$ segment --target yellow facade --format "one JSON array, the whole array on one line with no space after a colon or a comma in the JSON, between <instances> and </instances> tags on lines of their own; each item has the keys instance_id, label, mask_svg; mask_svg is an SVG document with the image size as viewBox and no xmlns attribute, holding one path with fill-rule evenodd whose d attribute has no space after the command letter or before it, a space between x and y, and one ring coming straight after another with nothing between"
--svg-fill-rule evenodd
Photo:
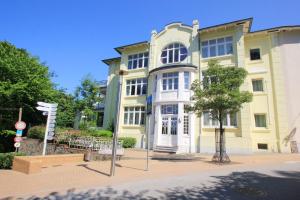
<instances>
[{"instance_id":1,"label":"yellow facade","mask_svg":"<svg viewBox=\"0 0 300 200\"><path fill-rule=\"evenodd\" d=\"M155 149L155 144L158 139L157 135L160 130L159 125L161 118L156 111L148 124L148 117L144 125L124 124L124 113L125 107L136 106L146 106L146 96L158 94L155 87L161 87L157 81L161 81L159 70L162 70L161 74L174 70L179 72L179 83L183 83L183 78L180 72L184 69L187 70L191 66L197 68L190 72L190 80L201 79L202 71L206 70L208 61L212 59L218 60L222 65L227 66L243 67L248 71L248 75L240 90L253 92L253 102L244 105L237 115L237 126L226 128L226 147L228 152L246 154L256 152L290 152L290 141L285 142L291 130L289 115L289 99L286 94L287 84L288 79L284 72L282 64L282 56L279 43L281 34L286 31L290 32L299 31L299 27L282 27L274 29L250 32L252 18L237 21L206 28L199 28L198 22L194 20L192 26L185 25L180 23L172 23L168 25L160 32L152 31L150 41L115 48L121 54L120 58L109 59L104 61L109 67L108 85L105 110L104 126L107 127L111 124L115 124L117 114L119 118L119 136L128 136L137 138L137 147L145 147L145 140L148 130L152 138L151 146ZM203 126L203 115L200 119L194 115L189 115L189 122L192 126L189 130L189 140L177 139L178 153L180 148L187 152L200 152L207 153L214 152L215 144L215 128ZM202 41L206 41L225 37L232 37L232 54L202 58ZM166 65L162 64L161 55L162 50L168 45L177 42L188 48L187 58L181 62ZM147 78L148 82L147 94L129 96L126 92L126 81L137 78ZM138 53L149 52L149 66L135 69L128 69L128 57ZM166 99L154 100L153 108L160 112L161 105L174 102L171 97ZM266 127L256 127L255 115L264 115ZM253 91L253 80L260 80L263 84L263 91ZM254 49L260 49L260 59L250 60L250 52ZM175 104L182 105L188 103L179 93ZM177 126L182 129L182 114L179 108L177 116L178 117ZM121 84L121 98L118 100L118 88ZM179 146L189 142L189 148L182 148ZM115 113L119 100L120 106L120 113ZM125 75L119 76L119 71L126 71ZM177 137L184 137L179 131ZM258 144L262 144L264 148L259 148ZM296 137L289 137L292 142ZM182 69L177 67L182 64ZM161 90L162 95L166 93Z\"/></svg>"}]
</instances>

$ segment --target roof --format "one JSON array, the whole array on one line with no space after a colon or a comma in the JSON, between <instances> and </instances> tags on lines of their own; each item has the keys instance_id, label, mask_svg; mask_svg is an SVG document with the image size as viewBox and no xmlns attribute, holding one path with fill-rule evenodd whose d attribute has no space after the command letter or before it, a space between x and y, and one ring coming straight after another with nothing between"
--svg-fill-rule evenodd
<instances>
[{"instance_id":1,"label":"roof","mask_svg":"<svg viewBox=\"0 0 300 200\"><path fill-rule=\"evenodd\" d=\"M207 27L202 28L198 29L199 32L206 31L212 29L213 29L229 26L233 26L242 24L246 23L250 24L249 25L247 29L249 33L250 32L252 24L253 18L251 17L252 18L247 18L234 21L221 24Z\"/></svg>"},{"instance_id":2,"label":"roof","mask_svg":"<svg viewBox=\"0 0 300 200\"><path fill-rule=\"evenodd\" d=\"M290 25L288 26L281 26L265 29L259 30L248 33L248 34L252 34L264 32L273 32L285 30L298 29L300 29L300 25Z\"/></svg>"},{"instance_id":3,"label":"roof","mask_svg":"<svg viewBox=\"0 0 300 200\"><path fill-rule=\"evenodd\" d=\"M147 41L141 41L143 42L139 42L131 44L118 47L114 48L117 52L121 54L123 52L121 51L128 47L138 46L143 45L147 45L150 43Z\"/></svg>"},{"instance_id":4,"label":"roof","mask_svg":"<svg viewBox=\"0 0 300 200\"><path fill-rule=\"evenodd\" d=\"M180 64L175 64L160 66L162 67L155 68L150 71L149 70L149 74L153 73L157 71L163 70L176 68L181 67L179 68L185 67L194 68L192 69L197 69L197 66L191 64L187 64L179 63Z\"/></svg>"},{"instance_id":5,"label":"roof","mask_svg":"<svg viewBox=\"0 0 300 200\"><path fill-rule=\"evenodd\" d=\"M118 61L121 60L121 57L113 57L115 58L111 58L102 60L102 62L108 65L112 62L114 61Z\"/></svg>"}]
</instances>

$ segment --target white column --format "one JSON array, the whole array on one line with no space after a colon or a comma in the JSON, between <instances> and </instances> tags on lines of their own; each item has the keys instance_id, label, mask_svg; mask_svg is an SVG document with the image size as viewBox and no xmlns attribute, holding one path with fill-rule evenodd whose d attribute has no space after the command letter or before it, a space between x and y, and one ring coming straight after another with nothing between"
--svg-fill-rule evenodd
<instances>
[{"instance_id":1,"label":"white column","mask_svg":"<svg viewBox=\"0 0 300 200\"><path fill-rule=\"evenodd\" d=\"M156 105L155 110L155 114L154 129L153 144L153 148L157 146L159 138L159 136L158 136L160 132L161 128L161 122L160 124L161 120L160 107L160 105Z\"/></svg>"},{"instance_id":2,"label":"white column","mask_svg":"<svg viewBox=\"0 0 300 200\"><path fill-rule=\"evenodd\" d=\"M184 110L184 104L181 102L179 102L178 105L178 124L177 129L178 127L177 134L177 143L178 149L179 151L182 145L183 129L183 124L184 118L183 120Z\"/></svg>"}]
</instances>

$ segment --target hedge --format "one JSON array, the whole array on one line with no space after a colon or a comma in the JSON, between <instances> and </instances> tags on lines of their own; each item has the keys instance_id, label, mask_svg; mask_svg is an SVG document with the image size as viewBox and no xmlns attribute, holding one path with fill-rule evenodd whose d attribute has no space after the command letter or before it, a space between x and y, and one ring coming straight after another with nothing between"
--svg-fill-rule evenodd
<instances>
[{"instance_id":1,"label":"hedge","mask_svg":"<svg viewBox=\"0 0 300 200\"><path fill-rule=\"evenodd\" d=\"M29 129L27 135L28 138L38 139L42 140L44 139L45 131L45 126L39 125L41 126L34 126Z\"/></svg>"},{"instance_id":2,"label":"hedge","mask_svg":"<svg viewBox=\"0 0 300 200\"><path fill-rule=\"evenodd\" d=\"M0 169L11 169L13 162L14 156L19 156L26 155L22 153L10 152L8 153L0 153Z\"/></svg>"},{"instance_id":3,"label":"hedge","mask_svg":"<svg viewBox=\"0 0 300 200\"><path fill-rule=\"evenodd\" d=\"M0 131L0 153L10 152L15 150L14 145L14 138L16 134L16 132L11 130L4 130Z\"/></svg>"},{"instance_id":4,"label":"hedge","mask_svg":"<svg viewBox=\"0 0 300 200\"><path fill-rule=\"evenodd\" d=\"M122 141L123 141L123 148L134 148L136 144L136 138L130 137L119 137L121 138L117 138Z\"/></svg>"}]
</instances>

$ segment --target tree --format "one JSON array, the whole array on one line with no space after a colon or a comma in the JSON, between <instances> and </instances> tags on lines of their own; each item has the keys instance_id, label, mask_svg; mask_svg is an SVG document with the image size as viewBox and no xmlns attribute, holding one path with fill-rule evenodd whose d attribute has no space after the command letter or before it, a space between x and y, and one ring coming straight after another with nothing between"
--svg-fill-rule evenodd
<instances>
[{"instance_id":1,"label":"tree","mask_svg":"<svg viewBox=\"0 0 300 200\"><path fill-rule=\"evenodd\" d=\"M225 116L229 113L234 113L238 112L241 108L243 103L252 102L252 93L245 91L240 91L240 87L243 83L247 75L247 71L243 68L237 67L225 67L220 65L217 61L213 60L208 63L208 69L204 73L203 80L201 81L197 80L193 82L191 89L192 89L194 93L193 97L194 103L193 105L189 107L189 110L194 112L200 117L203 111L208 111L212 119L218 120L219 124L220 139L219 154L216 153L214 157L220 162L224 162L227 156L224 151L224 145L223 141L224 136L223 121Z\"/></svg>"},{"instance_id":2,"label":"tree","mask_svg":"<svg viewBox=\"0 0 300 200\"><path fill-rule=\"evenodd\" d=\"M0 41L0 129L13 129L13 126L18 117L18 108L23 107L23 119L26 123L37 124L44 122L43 117L40 112L35 109L37 101L48 101L53 98L56 92L54 89L54 84L50 81L51 75L48 70L48 67L41 63L39 59L31 55L24 49L17 48L8 42L4 41Z\"/></svg>"},{"instance_id":3,"label":"tree","mask_svg":"<svg viewBox=\"0 0 300 200\"><path fill-rule=\"evenodd\" d=\"M92 117L94 116L95 103L99 103L103 100L102 99L100 92L99 87L96 81L89 75L88 75L83 78L83 79L80 86L76 88L75 94L76 110L77 116L80 116L80 114L83 114L85 118L84 120L87 121L92 121ZM74 127L77 128L79 127Z\"/></svg>"}]
</instances>

